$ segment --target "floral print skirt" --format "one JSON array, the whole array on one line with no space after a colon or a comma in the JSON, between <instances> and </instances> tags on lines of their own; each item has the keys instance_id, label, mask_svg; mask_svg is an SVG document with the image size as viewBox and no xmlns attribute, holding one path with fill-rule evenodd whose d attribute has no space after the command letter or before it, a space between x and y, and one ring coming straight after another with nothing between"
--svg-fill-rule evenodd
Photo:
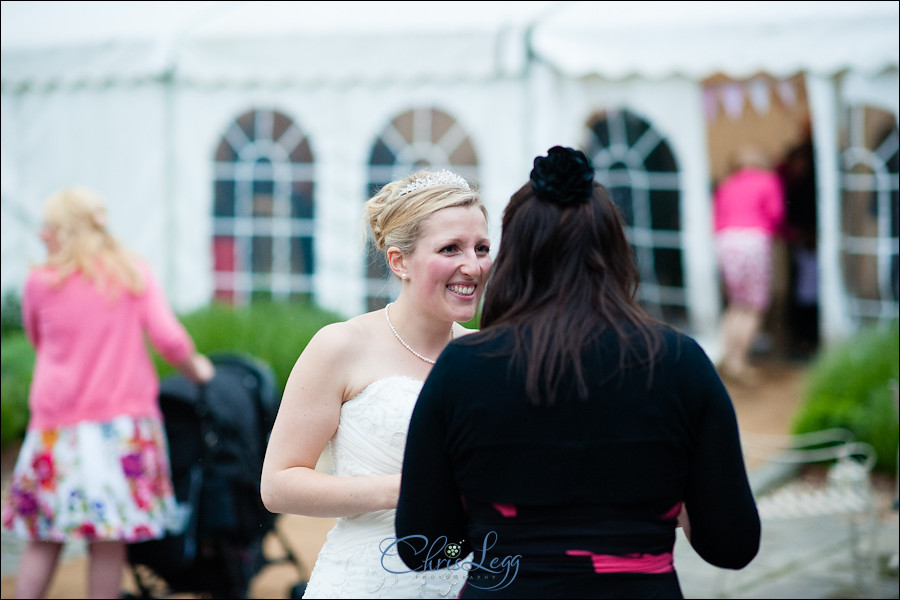
<instances>
[{"instance_id":1,"label":"floral print skirt","mask_svg":"<svg viewBox=\"0 0 900 600\"><path fill-rule=\"evenodd\" d=\"M725 286L728 304L752 308L758 311L765 311L770 304L773 273L772 259L773 253L772 239L766 232L749 229L735 229L724 229L716 235L716 249L718 257L718 264Z\"/></svg>"},{"instance_id":2,"label":"floral print skirt","mask_svg":"<svg viewBox=\"0 0 900 600\"><path fill-rule=\"evenodd\" d=\"M178 531L181 521L172 486L165 429L160 419L122 416L107 422L83 422L75 425L45 430L28 430L17 458L8 498L2 509L2 526L24 539L61 542L79 539L89 542L119 540L131 543L164 537L168 530Z\"/></svg>"}]
</instances>

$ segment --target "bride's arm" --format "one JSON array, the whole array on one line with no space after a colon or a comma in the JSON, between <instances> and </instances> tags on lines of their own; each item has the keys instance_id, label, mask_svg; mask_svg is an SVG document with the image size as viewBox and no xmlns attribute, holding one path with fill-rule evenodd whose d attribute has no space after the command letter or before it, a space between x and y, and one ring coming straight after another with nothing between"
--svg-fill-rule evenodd
<instances>
[{"instance_id":1,"label":"bride's arm","mask_svg":"<svg viewBox=\"0 0 900 600\"><path fill-rule=\"evenodd\" d=\"M337 429L346 380L341 371L348 366L348 342L352 347L354 329L345 323L328 325L316 334L298 359L289 377L268 444L261 477L261 494L264 505L272 513L288 513L319 517L340 517L396 507L399 494L400 475L361 477L341 477L316 471L315 467L327 443Z\"/></svg>"}]
</instances>

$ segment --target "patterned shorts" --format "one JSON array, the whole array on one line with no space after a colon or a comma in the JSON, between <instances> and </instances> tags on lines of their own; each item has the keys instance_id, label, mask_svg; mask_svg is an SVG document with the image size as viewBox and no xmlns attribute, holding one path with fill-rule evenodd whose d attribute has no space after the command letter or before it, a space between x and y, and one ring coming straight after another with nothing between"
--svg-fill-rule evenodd
<instances>
[{"instance_id":1,"label":"patterned shorts","mask_svg":"<svg viewBox=\"0 0 900 600\"><path fill-rule=\"evenodd\" d=\"M159 419L122 416L107 422L84 422L76 425L44 430L28 430L17 458L8 499L2 510L2 526L24 539L63 542L75 539L90 541L120 540L131 543L164 537L168 530L178 531L183 517L176 505L171 479L167 443L163 424Z\"/></svg>"},{"instance_id":2,"label":"patterned shorts","mask_svg":"<svg viewBox=\"0 0 900 600\"><path fill-rule=\"evenodd\" d=\"M716 246L718 266L724 282L728 305L748 307L761 311L767 310L771 298L772 276L772 238L767 234L758 230L744 229L726 229L716 234Z\"/></svg>"}]
</instances>

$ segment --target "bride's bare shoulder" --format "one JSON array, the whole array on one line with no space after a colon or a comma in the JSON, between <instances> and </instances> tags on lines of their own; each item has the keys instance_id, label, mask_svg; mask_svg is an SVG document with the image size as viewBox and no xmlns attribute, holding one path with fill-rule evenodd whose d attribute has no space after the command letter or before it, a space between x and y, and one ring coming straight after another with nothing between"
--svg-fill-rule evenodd
<instances>
[{"instance_id":1,"label":"bride's bare shoulder","mask_svg":"<svg viewBox=\"0 0 900 600\"><path fill-rule=\"evenodd\" d=\"M479 329L471 329L464 326L458 323L454 323L454 337L457 338L474 333L478 333Z\"/></svg>"},{"instance_id":2,"label":"bride's bare shoulder","mask_svg":"<svg viewBox=\"0 0 900 600\"><path fill-rule=\"evenodd\" d=\"M310 341L309 345L316 347L318 351L324 351L328 353L336 353L345 356L364 345L366 341L371 338L371 334L375 326L374 321L371 317L372 313L366 313L346 320L329 324L319 329Z\"/></svg>"}]
</instances>

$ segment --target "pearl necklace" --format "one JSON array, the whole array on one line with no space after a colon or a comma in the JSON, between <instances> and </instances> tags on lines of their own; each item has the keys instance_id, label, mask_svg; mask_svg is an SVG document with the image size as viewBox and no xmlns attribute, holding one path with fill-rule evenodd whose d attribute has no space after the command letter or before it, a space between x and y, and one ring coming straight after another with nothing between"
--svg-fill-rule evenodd
<instances>
[{"instance_id":1,"label":"pearl necklace","mask_svg":"<svg viewBox=\"0 0 900 600\"><path fill-rule=\"evenodd\" d=\"M429 364L435 364L435 360L430 359L412 349L410 345L405 342L393 326L389 316L388 307L394 303L392 302L385 306L385 314L388 325L395 336L405 348L415 356ZM451 326L451 340L456 338L452 323Z\"/></svg>"}]
</instances>

